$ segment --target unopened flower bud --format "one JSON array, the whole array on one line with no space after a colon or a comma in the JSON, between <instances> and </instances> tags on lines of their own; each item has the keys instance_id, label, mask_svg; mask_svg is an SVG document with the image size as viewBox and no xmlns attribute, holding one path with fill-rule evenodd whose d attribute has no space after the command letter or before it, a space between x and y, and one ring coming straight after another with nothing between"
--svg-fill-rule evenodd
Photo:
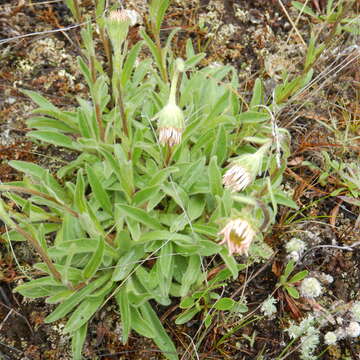
<instances>
[{"instance_id":1,"label":"unopened flower bud","mask_svg":"<svg viewBox=\"0 0 360 360\"><path fill-rule=\"evenodd\" d=\"M248 250L252 241L255 236L255 231L247 220L241 218L237 218L228 222L218 235L223 235L223 240L218 244L227 244L230 254L248 254Z\"/></svg>"},{"instance_id":2,"label":"unopened flower bud","mask_svg":"<svg viewBox=\"0 0 360 360\"><path fill-rule=\"evenodd\" d=\"M180 143L185 126L185 120L184 115L182 110L176 103L176 94L177 84L179 76L179 72L184 71L185 67L184 63L182 59L178 58L176 61L176 68L173 77L171 81L170 93L167 105L160 111L156 117L158 118L159 140L160 144L167 145L171 147Z\"/></svg>"},{"instance_id":3,"label":"unopened flower bud","mask_svg":"<svg viewBox=\"0 0 360 360\"><path fill-rule=\"evenodd\" d=\"M123 43L127 36L130 24L133 22L127 10L112 10L106 20L106 26L108 34L115 52L120 51Z\"/></svg>"},{"instance_id":4,"label":"unopened flower bud","mask_svg":"<svg viewBox=\"0 0 360 360\"><path fill-rule=\"evenodd\" d=\"M158 115L159 143L163 145L167 145L171 147L180 143L184 129L185 125L184 115L181 109L177 105L172 103L168 103L160 112Z\"/></svg>"},{"instance_id":5,"label":"unopened flower bud","mask_svg":"<svg viewBox=\"0 0 360 360\"><path fill-rule=\"evenodd\" d=\"M262 162L264 155L270 144L265 144L257 151L253 154L248 154L240 155L239 157L232 161L230 167L226 172L223 177L223 183L225 187L229 189L233 192L240 191L244 190L248 185L252 183L261 170Z\"/></svg>"}]
</instances>

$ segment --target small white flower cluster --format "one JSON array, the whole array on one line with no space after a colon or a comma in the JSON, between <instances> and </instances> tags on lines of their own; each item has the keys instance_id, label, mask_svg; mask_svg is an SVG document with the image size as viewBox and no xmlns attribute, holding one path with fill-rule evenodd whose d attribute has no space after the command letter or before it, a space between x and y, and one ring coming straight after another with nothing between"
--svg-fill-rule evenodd
<instances>
[{"instance_id":1,"label":"small white flower cluster","mask_svg":"<svg viewBox=\"0 0 360 360\"><path fill-rule=\"evenodd\" d=\"M347 338L345 337L355 338L360 336L360 301L354 303L350 311L350 315L352 320L348 322L347 326L340 327L335 331L331 331L326 333L324 337L325 344L329 345L333 345L340 339ZM345 320L341 317L337 319L338 324L343 325Z\"/></svg>"},{"instance_id":2,"label":"small white flower cluster","mask_svg":"<svg viewBox=\"0 0 360 360\"><path fill-rule=\"evenodd\" d=\"M309 298L314 298L319 296L322 292L322 288L320 283L317 279L312 277L308 277L303 280L300 287L300 291L302 295L303 296Z\"/></svg>"},{"instance_id":3,"label":"small white flower cluster","mask_svg":"<svg viewBox=\"0 0 360 360\"><path fill-rule=\"evenodd\" d=\"M320 331L315 326L315 320L313 316L309 315L309 316L301 321L299 325L292 324L287 330L290 337L294 339L300 337L301 344L300 349L301 356L299 357L303 360L314 360L318 358L312 355L320 341L319 338Z\"/></svg>"},{"instance_id":4,"label":"small white flower cluster","mask_svg":"<svg viewBox=\"0 0 360 360\"><path fill-rule=\"evenodd\" d=\"M352 318L356 321L360 322L360 301L354 303L351 309Z\"/></svg>"},{"instance_id":5,"label":"small white flower cluster","mask_svg":"<svg viewBox=\"0 0 360 360\"><path fill-rule=\"evenodd\" d=\"M326 333L324 337L324 341L326 345L332 345L336 344L337 340L337 334L335 332L331 331L330 331Z\"/></svg>"},{"instance_id":6,"label":"small white flower cluster","mask_svg":"<svg viewBox=\"0 0 360 360\"><path fill-rule=\"evenodd\" d=\"M348 326L345 330L346 330L346 334L350 337L359 337L360 335L360 324L358 322L354 321L351 321Z\"/></svg>"},{"instance_id":7,"label":"small white flower cluster","mask_svg":"<svg viewBox=\"0 0 360 360\"><path fill-rule=\"evenodd\" d=\"M289 240L285 246L289 258L295 260L293 261L298 261L306 248L306 243L298 238L294 237Z\"/></svg>"},{"instance_id":8,"label":"small white flower cluster","mask_svg":"<svg viewBox=\"0 0 360 360\"><path fill-rule=\"evenodd\" d=\"M260 309L264 314L266 316L270 317L277 312L277 309L275 305L277 301L276 299L270 296L264 301Z\"/></svg>"}]
</instances>

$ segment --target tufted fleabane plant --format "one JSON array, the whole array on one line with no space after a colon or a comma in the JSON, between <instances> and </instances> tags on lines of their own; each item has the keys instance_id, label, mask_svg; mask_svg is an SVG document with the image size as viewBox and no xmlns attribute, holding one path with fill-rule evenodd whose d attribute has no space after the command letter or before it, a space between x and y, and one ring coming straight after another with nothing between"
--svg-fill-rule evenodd
<instances>
[{"instance_id":1,"label":"tufted fleabane plant","mask_svg":"<svg viewBox=\"0 0 360 360\"><path fill-rule=\"evenodd\" d=\"M234 192L242 191L255 180L256 176L261 172L262 163L264 156L266 152L270 147L271 143L269 142L258 149L255 153L251 154L245 154L238 157L231 161L230 168L226 172L223 177L223 185L228 189Z\"/></svg>"},{"instance_id":2,"label":"tufted fleabane plant","mask_svg":"<svg viewBox=\"0 0 360 360\"><path fill-rule=\"evenodd\" d=\"M248 255L248 249L256 234L251 224L246 220L242 218L237 218L228 222L225 226L218 234L223 236L223 240L218 244L226 244L229 250L230 255L233 254L243 254Z\"/></svg>"},{"instance_id":3,"label":"tufted fleabane plant","mask_svg":"<svg viewBox=\"0 0 360 360\"><path fill-rule=\"evenodd\" d=\"M170 94L168 102L165 106L157 115L158 123L159 141L161 145L166 145L170 147L180 144L185 126L185 120L183 112L180 107L176 103L176 92L179 73L184 71L184 63L182 59L178 58L176 61L176 65L174 74L171 83Z\"/></svg>"}]
</instances>

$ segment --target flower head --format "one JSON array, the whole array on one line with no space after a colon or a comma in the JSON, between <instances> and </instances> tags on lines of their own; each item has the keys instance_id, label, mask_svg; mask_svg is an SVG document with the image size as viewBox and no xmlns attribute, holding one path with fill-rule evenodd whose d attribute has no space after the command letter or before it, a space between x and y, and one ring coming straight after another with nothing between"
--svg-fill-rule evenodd
<instances>
[{"instance_id":1,"label":"flower head","mask_svg":"<svg viewBox=\"0 0 360 360\"><path fill-rule=\"evenodd\" d=\"M329 345L333 345L336 344L337 340L337 336L335 332L330 331L326 333L324 337L325 344Z\"/></svg>"},{"instance_id":2,"label":"flower head","mask_svg":"<svg viewBox=\"0 0 360 360\"><path fill-rule=\"evenodd\" d=\"M360 324L357 322L352 320L346 329L346 334L351 337L356 337L360 336Z\"/></svg>"},{"instance_id":3,"label":"flower head","mask_svg":"<svg viewBox=\"0 0 360 360\"><path fill-rule=\"evenodd\" d=\"M289 257L295 260L295 261L299 260L300 257L306 248L306 244L301 240L297 238L294 237L287 242L286 246L286 250L289 255Z\"/></svg>"},{"instance_id":4,"label":"flower head","mask_svg":"<svg viewBox=\"0 0 360 360\"><path fill-rule=\"evenodd\" d=\"M244 190L255 178L261 170L262 162L264 156L270 145L270 142L264 145L253 154L245 154L241 155L232 161L230 167L226 172L223 177L223 182L224 186L233 192L240 191Z\"/></svg>"},{"instance_id":5,"label":"flower head","mask_svg":"<svg viewBox=\"0 0 360 360\"><path fill-rule=\"evenodd\" d=\"M270 317L277 312L277 309L275 305L277 301L276 299L272 297L268 297L263 303L260 309L264 314L266 316Z\"/></svg>"},{"instance_id":6,"label":"flower head","mask_svg":"<svg viewBox=\"0 0 360 360\"><path fill-rule=\"evenodd\" d=\"M181 142L182 134L184 130L185 124L184 116L182 110L175 104L169 102L160 112L158 115L159 143L163 145L167 145L171 147L180 143Z\"/></svg>"},{"instance_id":7,"label":"flower head","mask_svg":"<svg viewBox=\"0 0 360 360\"><path fill-rule=\"evenodd\" d=\"M237 219L229 221L224 228L220 231L219 235L223 235L223 239L219 244L227 244L230 254L248 254L248 250L252 241L255 236L255 232L249 222L241 218L237 218Z\"/></svg>"},{"instance_id":8,"label":"flower head","mask_svg":"<svg viewBox=\"0 0 360 360\"><path fill-rule=\"evenodd\" d=\"M359 321L360 323L360 301L354 303L351 309L352 316L355 321Z\"/></svg>"},{"instance_id":9,"label":"flower head","mask_svg":"<svg viewBox=\"0 0 360 360\"><path fill-rule=\"evenodd\" d=\"M322 290L322 288L319 282L316 278L310 277L308 278L307 278L302 281L300 289L303 296L305 297L312 298L317 297L321 294Z\"/></svg>"},{"instance_id":10,"label":"flower head","mask_svg":"<svg viewBox=\"0 0 360 360\"><path fill-rule=\"evenodd\" d=\"M111 11L108 17L109 20L115 23L117 23L130 22L130 18L127 11L125 10L115 10Z\"/></svg>"}]
</instances>

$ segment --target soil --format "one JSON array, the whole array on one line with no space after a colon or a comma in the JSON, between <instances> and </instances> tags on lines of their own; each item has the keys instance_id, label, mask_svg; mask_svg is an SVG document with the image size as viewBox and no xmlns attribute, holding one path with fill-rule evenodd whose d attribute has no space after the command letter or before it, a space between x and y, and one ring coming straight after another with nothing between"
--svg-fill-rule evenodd
<instances>
[{"instance_id":1,"label":"soil","mask_svg":"<svg viewBox=\"0 0 360 360\"><path fill-rule=\"evenodd\" d=\"M252 265L247 274L228 284L225 294L237 300L243 295L251 312L273 291L286 258L284 244L294 236L301 238L309 247L302 260L303 268L318 276L322 274L331 275L334 281L326 283L326 292L321 299L322 306L332 310L336 304L347 304L360 299L360 232L356 225L360 208L336 196L328 196L331 192L344 186L343 180L333 174L325 184L318 181L325 164L319 152L327 151L334 160L355 163L360 168L359 157L360 143L349 139L359 139L360 97L360 68L359 55L351 49L360 38L346 33L338 41L333 51L326 52L315 69L319 75L330 65L334 67L347 57L351 61L332 77L331 81L321 80L290 105L278 120L280 125L287 127L293 138L291 157L284 184L300 207L297 213L286 208L281 209L277 224L265 240L275 250L275 254L268 262ZM21 89L36 90L62 109L70 109L76 105L75 95L87 96L87 89L76 65L76 58L79 54L79 28L64 31L50 32L70 25L74 22L62 1L0 1L1 68L0 73L0 182L17 180L21 176L7 165L7 161L14 159L34 162L53 171L72 159L75 155L61 149L32 142L26 137L28 130L25 122L35 105L21 93ZM256 78L260 76L264 79L269 95L285 69L291 74L298 72L304 57L304 47L300 38L293 30L282 4L292 19L296 19L298 14L287 0L175 0L167 13L163 27L164 39L173 27L180 26L182 30L174 40L174 48L179 56L183 55L187 39L191 38L200 51L205 51L208 55L201 66L216 62L231 64L239 70L241 95L246 99L251 98L251 89ZM23 243L15 243L11 248L5 241L0 243L0 359L24 359L35 360L70 359L70 339L62 334L63 320L53 324L44 324L43 320L53 307L40 300L29 300L11 292L14 287L29 276L36 276L30 266L37 261L35 253ZM209 328L197 352L198 359L261 359L276 359L289 341L285 331L291 321L299 320L313 309L313 305L300 300L293 300L280 291L274 295L278 298L278 312L273 319L262 318L234 331L225 343L215 346L221 337L235 327L240 319L219 313L214 325ZM120 341L121 329L115 307L111 303L95 316L90 325L84 355L85 359L162 359L161 355L152 342L133 333L125 346ZM174 340L183 359L190 359L191 337L199 341L197 331L202 321L200 317L182 326L176 326L173 321L178 310L157 307L158 314L163 314L164 325ZM328 359L360 359L360 343L356 340L341 340L321 358ZM322 24L303 15L296 25L304 41L308 43L310 28L321 29ZM139 27L146 23L146 5L144 0L126 1L125 6L135 9L143 16L143 23L133 29L131 38L137 40ZM83 0L82 7L92 13L92 1ZM318 169L303 165L305 160L318 165ZM288 359L299 359L295 351ZM354 120L351 124L347 123L347 116ZM355 5L353 11L358 11L360 5ZM0 223L0 233L5 227ZM254 342L248 341L254 335ZM99 57L103 56L99 47Z\"/></svg>"}]
</instances>

